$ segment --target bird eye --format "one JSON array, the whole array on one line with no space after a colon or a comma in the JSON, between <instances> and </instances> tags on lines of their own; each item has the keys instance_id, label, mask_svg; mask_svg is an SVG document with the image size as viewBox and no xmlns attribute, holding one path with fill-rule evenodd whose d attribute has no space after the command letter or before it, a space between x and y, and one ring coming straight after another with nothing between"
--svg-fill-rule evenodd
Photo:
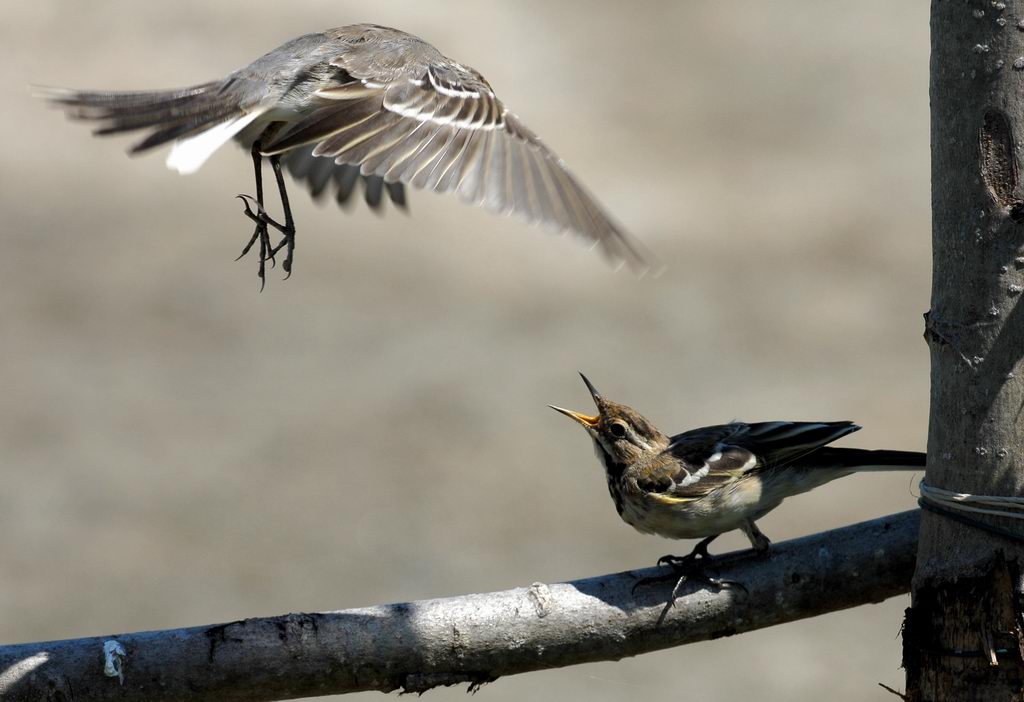
<instances>
[{"instance_id":1,"label":"bird eye","mask_svg":"<svg viewBox=\"0 0 1024 702\"><path fill-rule=\"evenodd\" d=\"M627 435L627 430L625 424L619 421L611 423L609 427L609 431L613 437L618 438L623 438Z\"/></svg>"}]
</instances>

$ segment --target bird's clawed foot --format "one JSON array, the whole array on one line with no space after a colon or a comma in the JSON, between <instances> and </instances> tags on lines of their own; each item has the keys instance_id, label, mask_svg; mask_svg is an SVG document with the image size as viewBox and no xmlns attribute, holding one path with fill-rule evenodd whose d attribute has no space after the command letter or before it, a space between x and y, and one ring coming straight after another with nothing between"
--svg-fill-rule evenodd
<instances>
[{"instance_id":1,"label":"bird's clawed foot","mask_svg":"<svg viewBox=\"0 0 1024 702\"><path fill-rule=\"evenodd\" d=\"M282 266L286 273L285 279L291 276L293 256L295 245L295 226L289 222L282 224L270 217L259 200L249 195L239 194L238 198L243 201L245 215L257 225L252 236L236 260L240 259L246 255L258 240L260 246L258 275L261 281L261 291L265 283L265 274L266 262L270 261L272 266L276 264L276 255L282 248L286 248L286 256ZM269 228L274 228L283 235L282 240L275 246L270 242Z\"/></svg>"},{"instance_id":2,"label":"bird's clawed foot","mask_svg":"<svg viewBox=\"0 0 1024 702\"><path fill-rule=\"evenodd\" d=\"M711 576L704 571L714 558L707 552L708 540L699 543L690 554L683 556L667 555L658 559L657 566L667 566L671 571L663 575L643 578L637 581L632 588L632 595L636 593L637 589L645 585L674 581L668 604L671 608L684 584L688 582L696 582L718 589L738 589L746 593L747 589L740 583Z\"/></svg>"}]
</instances>

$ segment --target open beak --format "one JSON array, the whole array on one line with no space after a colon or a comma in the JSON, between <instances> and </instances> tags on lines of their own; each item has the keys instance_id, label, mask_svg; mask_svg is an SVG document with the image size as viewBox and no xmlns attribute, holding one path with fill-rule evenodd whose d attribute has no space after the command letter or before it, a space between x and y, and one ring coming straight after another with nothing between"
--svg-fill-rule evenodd
<instances>
[{"instance_id":1,"label":"open beak","mask_svg":"<svg viewBox=\"0 0 1024 702\"><path fill-rule=\"evenodd\" d=\"M600 421L600 415L588 416L577 412L552 405L548 405L553 409L569 417L589 429L595 429Z\"/></svg>"},{"instance_id":2,"label":"open beak","mask_svg":"<svg viewBox=\"0 0 1024 702\"><path fill-rule=\"evenodd\" d=\"M549 407L569 417L588 429L596 429L601 419L600 411L604 405L604 401L600 394L586 376L581 371L580 376L586 385L600 413L591 417L574 411L551 405Z\"/></svg>"},{"instance_id":3,"label":"open beak","mask_svg":"<svg viewBox=\"0 0 1024 702\"><path fill-rule=\"evenodd\" d=\"M594 401L598 408L600 409L603 403L603 399L600 394L594 386L584 374L581 371L579 374L591 394Z\"/></svg>"}]
</instances>

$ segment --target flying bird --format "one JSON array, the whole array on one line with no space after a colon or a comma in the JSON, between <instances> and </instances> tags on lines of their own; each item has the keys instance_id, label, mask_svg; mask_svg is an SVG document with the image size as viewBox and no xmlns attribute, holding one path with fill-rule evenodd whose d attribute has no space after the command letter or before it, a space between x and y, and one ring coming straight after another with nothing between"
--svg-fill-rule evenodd
<instances>
[{"instance_id":1,"label":"flying bird","mask_svg":"<svg viewBox=\"0 0 1024 702\"><path fill-rule=\"evenodd\" d=\"M640 532L675 539L702 539L688 556L666 556L658 560L660 565L669 565L680 577L672 596L687 576L722 585L699 571L710 558L707 546L722 533L739 529L748 537L755 552L767 555L771 542L758 528L755 522L790 497L859 471L922 470L927 456L919 452L828 447L831 443L862 428L851 422L809 422L777 421L754 423L735 422L698 428L669 437L631 407L608 400L581 374L599 412L592 416L558 407L551 407L582 425L592 440L606 475L608 488L620 518Z\"/></svg>"},{"instance_id":2,"label":"flying bird","mask_svg":"<svg viewBox=\"0 0 1024 702\"><path fill-rule=\"evenodd\" d=\"M193 173L219 148L233 139L251 151L255 177L255 195L239 195L255 229L239 258L259 243L259 278L265 282L265 264L284 248L283 269L291 275L295 243L295 227L282 170L286 169L317 198L332 187L339 203L345 203L362 180L368 205L377 209L386 197L399 207L405 206L405 186L458 194L465 202L505 214L511 213L561 232L571 231L597 246L614 262L624 262L641 274L651 268L651 256L614 222L553 151L508 110L479 72L442 55L436 48L411 34L375 24L357 24L299 36L224 78L178 90L125 92L41 88L38 92L75 119L97 122L98 136L145 130L148 134L129 150L135 155L171 142L167 166L182 173ZM262 160L270 161L280 198L283 222L269 216L263 188ZM271 241L271 229L281 234L278 243Z\"/></svg>"}]
</instances>

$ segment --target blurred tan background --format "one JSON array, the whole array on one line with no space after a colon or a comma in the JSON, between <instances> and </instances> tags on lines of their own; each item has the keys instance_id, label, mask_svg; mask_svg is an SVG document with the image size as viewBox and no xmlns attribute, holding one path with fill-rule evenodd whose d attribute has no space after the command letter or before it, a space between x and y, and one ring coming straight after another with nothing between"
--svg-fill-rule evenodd
<instances>
[{"instance_id":1,"label":"blurred tan background","mask_svg":"<svg viewBox=\"0 0 1024 702\"><path fill-rule=\"evenodd\" d=\"M924 449L928 390L921 315L929 304L927 3L735 0L731 2L381 2L37 2L5 7L0 25L3 151L0 157L0 465L0 642L17 642L189 625L507 588L649 566L659 555L692 547L636 533L617 518L586 435L546 403L588 410L589 398L575 372L583 369L607 396L634 405L670 433L727 419L854 419L866 427L845 445ZM414 32L486 75L500 96L561 155L618 218L662 256L666 274L638 281L580 245L432 194L411 192L411 216L318 208L298 187L292 190L300 237L294 278L273 271L260 295L253 258L232 262L252 229L234 195L253 190L247 155L228 146L195 176L179 177L155 157L127 159L128 139L101 140L29 97L28 83L91 88L172 88L219 77L297 34L369 20ZM901 600L629 660L505 678L479 692L482 700L890 699L877 682L899 687ZM791 501L760 524L773 540L785 539L913 507L910 475L852 477ZM465 699L462 688L430 693L431 699ZM746 546L735 533L717 543L719 550Z\"/></svg>"}]
</instances>

